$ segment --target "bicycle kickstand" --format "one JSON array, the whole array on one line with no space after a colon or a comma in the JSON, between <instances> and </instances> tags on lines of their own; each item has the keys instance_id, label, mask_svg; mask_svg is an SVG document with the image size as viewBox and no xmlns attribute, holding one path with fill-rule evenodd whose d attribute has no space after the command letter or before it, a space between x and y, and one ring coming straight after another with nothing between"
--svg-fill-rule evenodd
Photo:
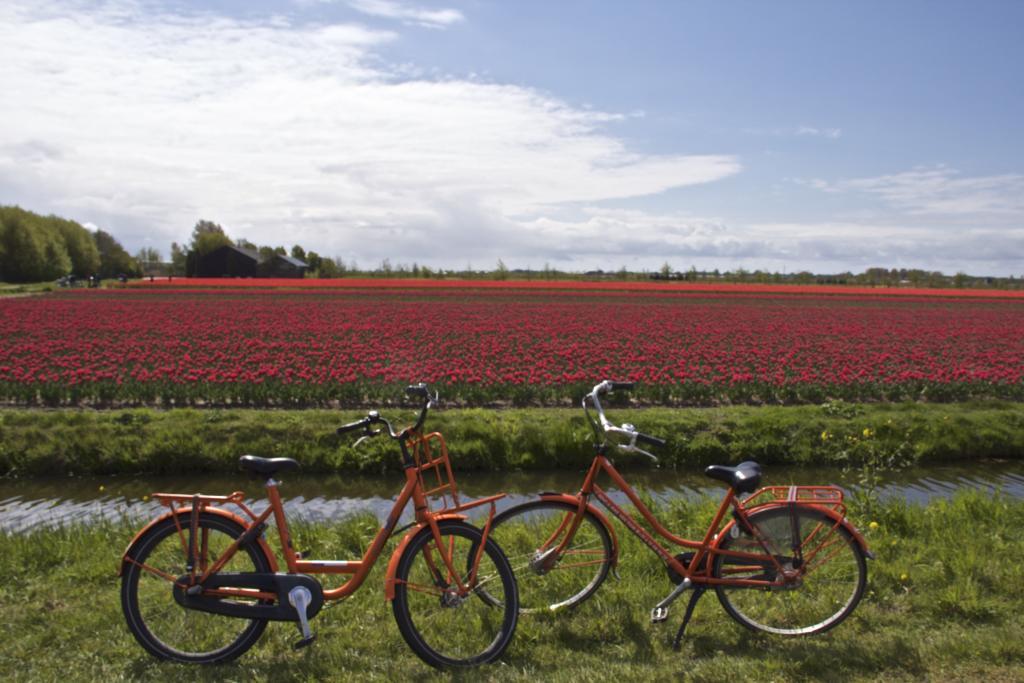
<instances>
[{"instance_id":1,"label":"bicycle kickstand","mask_svg":"<svg viewBox=\"0 0 1024 683\"><path fill-rule=\"evenodd\" d=\"M694 589L686 609L683 620L680 626L673 642L673 649L678 652L681 647L681 642L684 636L686 628L692 616L696 604L707 589L705 585L697 585Z\"/></svg>"}]
</instances>

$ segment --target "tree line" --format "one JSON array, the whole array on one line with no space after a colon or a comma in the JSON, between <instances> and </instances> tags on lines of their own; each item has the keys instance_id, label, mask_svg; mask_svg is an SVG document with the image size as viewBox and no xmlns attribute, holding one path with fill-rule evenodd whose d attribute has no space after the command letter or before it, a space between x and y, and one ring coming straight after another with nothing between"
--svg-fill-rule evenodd
<instances>
[{"instance_id":1,"label":"tree line","mask_svg":"<svg viewBox=\"0 0 1024 683\"><path fill-rule=\"evenodd\" d=\"M199 220L194 227L189 242L185 247L173 242L171 246L171 274L183 274L190 277L197 272L198 262L200 258L224 246L232 246L256 253L261 262L270 261L275 255L290 256L307 264L306 276L313 278L336 278L353 274L351 268L340 258L323 257L314 251L308 251L299 245L293 245L289 251L283 246L275 246L259 245L245 238L231 239L220 224L207 220Z\"/></svg>"},{"instance_id":2,"label":"tree line","mask_svg":"<svg viewBox=\"0 0 1024 683\"><path fill-rule=\"evenodd\" d=\"M112 278L126 276L162 275L187 276L194 274L199 258L223 246L230 245L257 253L261 261L268 261L276 254L294 257L307 263L306 277L315 278L366 277L423 279L432 278L543 280L668 280L758 283L821 284L899 287L1024 289L1023 278L973 276L960 272L953 275L919 269L869 268L861 273L816 274L806 271L787 273L747 269L699 271L694 266L684 272L676 271L667 262L658 270L629 271L625 266L617 270L577 272L561 270L545 263L542 269L509 269L500 258L493 269L475 269L468 263L464 269L433 268L418 264L393 263L387 258L375 267L361 268L354 259L348 262L339 257L326 257L296 244L291 247L258 245L244 238L232 240L221 226L213 221L201 220L196 223L187 244L171 243L169 261L163 260L159 251L151 247L142 248L134 256L129 254L113 236L102 230L90 231L75 221L53 215L43 216L16 206L0 206L0 282L22 283L50 281L64 276Z\"/></svg>"},{"instance_id":3,"label":"tree line","mask_svg":"<svg viewBox=\"0 0 1024 683\"><path fill-rule=\"evenodd\" d=\"M16 283L50 281L65 276L111 278L123 275L131 277L142 275L138 261L130 255L113 236L101 230L90 231L77 222L53 215L43 216L16 206L0 206L0 281Z\"/></svg>"}]
</instances>

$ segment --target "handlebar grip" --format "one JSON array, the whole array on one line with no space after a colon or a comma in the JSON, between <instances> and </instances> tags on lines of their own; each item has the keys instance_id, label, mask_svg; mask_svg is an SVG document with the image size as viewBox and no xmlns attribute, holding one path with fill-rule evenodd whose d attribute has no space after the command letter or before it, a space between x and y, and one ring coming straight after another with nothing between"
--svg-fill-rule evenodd
<instances>
[{"instance_id":1,"label":"handlebar grip","mask_svg":"<svg viewBox=\"0 0 1024 683\"><path fill-rule=\"evenodd\" d=\"M656 447L663 447L666 445L666 441L662 439L644 434L640 433L637 433L636 438L637 442Z\"/></svg>"},{"instance_id":2,"label":"handlebar grip","mask_svg":"<svg viewBox=\"0 0 1024 683\"><path fill-rule=\"evenodd\" d=\"M609 383L609 387L611 391L622 390L627 391L632 391L636 383L632 382L619 382L613 381Z\"/></svg>"},{"instance_id":3,"label":"handlebar grip","mask_svg":"<svg viewBox=\"0 0 1024 683\"><path fill-rule=\"evenodd\" d=\"M347 424L337 428L336 433L339 437L340 436L349 432L356 431L365 428L370 422L369 418L364 418L355 422Z\"/></svg>"},{"instance_id":4,"label":"handlebar grip","mask_svg":"<svg viewBox=\"0 0 1024 683\"><path fill-rule=\"evenodd\" d=\"M405 393L410 396L418 396L422 398L429 398L429 393L427 385L424 383L417 384L406 387Z\"/></svg>"}]
</instances>

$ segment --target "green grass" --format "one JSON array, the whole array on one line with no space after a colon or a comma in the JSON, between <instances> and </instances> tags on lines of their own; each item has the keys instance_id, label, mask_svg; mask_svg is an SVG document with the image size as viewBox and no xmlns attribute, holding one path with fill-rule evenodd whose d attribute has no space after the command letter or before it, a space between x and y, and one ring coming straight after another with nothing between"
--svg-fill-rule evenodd
<instances>
[{"instance_id":1,"label":"green grass","mask_svg":"<svg viewBox=\"0 0 1024 683\"><path fill-rule=\"evenodd\" d=\"M52 282L30 283L12 283L0 282L0 297L42 293L56 290L58 288L56 284Z\"/></svg>"},{"instance_id":2,"label":"green grass","mask_svg":"<svg viewBox=\"0 0 1024 683\"><path fill-rule=\"evenodd\" d=\"M568 613L522 618L516 638L501 663L454 676L463 680L556 681L599 680L951 680L956 679L1021 680L1024 676L1024 550L1019 531L1024 525L1024 502L967 492L924 507L889 502L876 511L875 519L853 518L865 531L878 559L869 563L869 590L856 613L832 632L804 639L783 639L751 633L729 620L710 593L699 605L680 653L669 647L684 606L677 602L667 623L653 626L647 621L650 609L671 587L657 558L619 528L623 544L622 581L610 578L593 599ZM214 667L192 667L161 663L147 655L129 634L121 616L116 568L133 526L119 523L0 536L0 604L5 605L5 635L0 641L0 668L8 681L163 680L422 680L446 678L423 665L403 643L381 591L383 567L376 568L361 592L318 616L312 624L320 640L302 653L289 649L298 633L292 624L271 624L262 640L236 663ZM341 524L298 527L296 545L316 557L354 557L373 534L375 523L363 515ZM678 502L659 511L672 528L689 535L699 532L712 514L714 501Z\"/></svg>"},{"instance_id":3,"label":"green grass","mask_svg":"<svg viewBox=\"0 0 1024 683\"><path fill-rule=\"evenodd\" d=\"M378 472L401 467L394 442L380 437L355 448L351 436L337 437L333 429L366 413L352 410L159 410L142 408L110 411L17 409L0 409L0 476L85 474L235 472L240 454L297 457L306 472ZM866 463L879 467L985 458L1024 459L1024 403L986 402L959 404L852 404L833 402L818 406L760 407L609 409L609 417L618 422L631 422L644 432L665 438L669 444L656 452L665 468L678 468L755 459L765 464L859 465ZM579 469L590 463L592 434L579 409L451 409L431 412L426 428L445 434L456 470ZM386 407L380 412L400 424L411 422L415 414L412 410Z\"/></svg>"}]
</instances>

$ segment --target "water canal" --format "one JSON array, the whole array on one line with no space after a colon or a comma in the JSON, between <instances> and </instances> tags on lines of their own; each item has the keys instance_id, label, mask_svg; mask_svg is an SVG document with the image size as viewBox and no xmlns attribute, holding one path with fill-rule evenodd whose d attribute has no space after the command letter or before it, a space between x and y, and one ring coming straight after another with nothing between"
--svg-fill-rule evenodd
<instances>
[{"instance_id":1,"label":"water canal","mask_svg":"<svg viewBox=\"0 0 1024 683\"><path fill-rule=\"evenodd\" d=\"M153 516L163 508L146 497L156 491L219 494L242 490L249 495L249 504L260 510L265 504L261 482L242 476L204 475L188 477L124 476L14 479L0 480L0 531L21 532L37 527L127 518L142 519ZM384 476L338 475L288 476L281 489L289 516L313 522L336 521L357 513L371 513L382 519L388 512L403 480L399 473ZM949 496L959 489L970 488L1001 493L1012 498L1024 498L1024 463L991 461L915 468L885 474L880 490L882 498L901 498L917 504ZM470 473L457 474L461 494L473 498L505 490L509 495L503 506L526 500L541 491L577 491L583 475L581 471ZM678 497L720 496L720 485L697 471L634 469L625 474L634 488L660 503ZM765 484L837 484L849 490L857 490L856 475L829 468L765 467Z\"/></svg>"}]
</instances>

